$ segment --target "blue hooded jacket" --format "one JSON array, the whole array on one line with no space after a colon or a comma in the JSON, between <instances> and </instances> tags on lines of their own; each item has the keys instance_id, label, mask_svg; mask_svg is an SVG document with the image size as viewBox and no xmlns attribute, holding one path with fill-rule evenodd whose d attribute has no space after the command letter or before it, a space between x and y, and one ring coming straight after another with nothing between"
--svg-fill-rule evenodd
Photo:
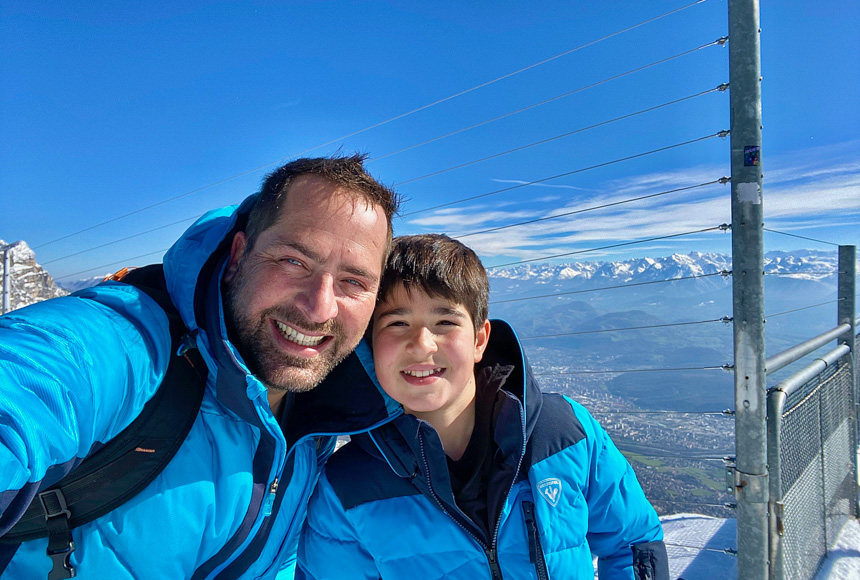
<instances>
[{"instance_id":1,"label":"blue hooded jacket","mask_svg":"<svg viewBox=\"0 0 860 580\"><path fill-rule=\"evenodd\" d=\"M630 465L613 444L607 434L582 406L561 395L541 392L511 327L495 319L481 366L514 365L497 398L494 438L497 449L487 482L488 534L460 509L454 499L446 457L438 435L431 425L410 415L401 416L367 434L360 435L332 456L310 501L308 517L300 545L297 578L411 580L545 578L593 580L592 554L597 555L600 580L634 579L668 580L668 567L660 522L638 483Z\"/></svg>"},{"instance_id":2,"label":"blue hooded jacket","mask_svg":"<svg viewBox=\"0 0 860 580\"><path fill-rule=\"evenodd\" d=\"M72 531L76 548L69 558L79 578L109 579L254 578L292 578L297 544L309 497L338 434L355 433L378 426L402 411L369 377L362 361L370 358L364 345L342 362L314 391L296 394L290 415L278 421L269 408L266 387L251 374L226 334L219 283L234 232L242 228L249 208L247 203L210 212L195 223L165 255L164 268L168 291L186 326L196 334L197 345L210 371L203 400L193 427L172 461L145 490L115 510ZM168 364L171 343L166 315L150 297L132 286L118 282L106 282L66 297L49 300L0 316L0 536L12 527L39 491L58 481L84 458L129 425L158 388ZM47 537L15 545L0 544L0 574L5 579L46 579L53 563L46 555Z\"/></svg>"}]
</instances>

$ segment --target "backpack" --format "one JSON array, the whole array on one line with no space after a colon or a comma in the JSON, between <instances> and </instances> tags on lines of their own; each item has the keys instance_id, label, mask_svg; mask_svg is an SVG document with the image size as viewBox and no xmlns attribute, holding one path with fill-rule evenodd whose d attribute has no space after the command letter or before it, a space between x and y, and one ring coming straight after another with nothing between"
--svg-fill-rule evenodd
<instances>
[{"instance_id":1,"label":"backpack","mask_svg":"<svg viewBox=\"0 0 860 580\"><path fill-rule=\"evenodd\" d=\"M109 278L133 285L154 299L167 315L170 327L172 356L162 383L134 421L113 438L86 458L60 481L39 493L16 524L0 538L0 544L15 544L43 537L49 537L47 553L54 563L48 580L74 577L76 573L68 558L75 549L70 530L106 514L128 501L144 489L166 466L182 444L197 416L205 387L208 370L178 312L168 296L162 264L156 264L131 270L125 269Z\"/></svg>"}]
</instances>

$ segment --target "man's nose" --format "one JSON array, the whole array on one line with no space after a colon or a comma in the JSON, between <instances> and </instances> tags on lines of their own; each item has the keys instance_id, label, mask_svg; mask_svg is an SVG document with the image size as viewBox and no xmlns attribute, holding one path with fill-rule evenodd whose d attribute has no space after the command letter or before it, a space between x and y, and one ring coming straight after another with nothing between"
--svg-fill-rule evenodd
<instances>
[{"instance_id":1,"label":"man's nose","mask_svg":"<svg viewBox=\"0 0 860 580\"><path fill-rule=\"evenodd\" d=\"M311 322L318 323L324 323L336 317L338 313L338 308L334 285L334 278L329 274L321 274L313 278L303 293L301 303L298 305Z\"/></svg>"},{"instance_id":2,"label":"man's nose","mask_svg":"<svg viewBox=\"0 0 860 580\"><path fill-rule=\"evenodd\" d=\"M412 353L421 355L432 354L438 350L434 335L430 330L423 326L418 326L412 334L411 340L409 341L408 346Z\"/></svg>"}]
</instances>

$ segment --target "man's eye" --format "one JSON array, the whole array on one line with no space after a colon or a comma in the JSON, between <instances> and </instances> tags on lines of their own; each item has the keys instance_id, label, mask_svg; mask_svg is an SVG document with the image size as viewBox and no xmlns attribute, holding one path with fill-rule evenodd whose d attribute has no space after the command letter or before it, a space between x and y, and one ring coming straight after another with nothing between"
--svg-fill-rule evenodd
<instances>
[{"instance_id":1,"label":"man's eye","mask_svg":"<svg viewBox=\"0 0 860 580\"><path fill-rule=\"evenodd\" d=\"M287 257L289 258L284 258L281 260L284 264L285 263L293 265L302 266L302 262L300 260L293 258Z\"/></svg>"},{"instance_id":2,"label":"man's eye","mask_svg":"<svg viewBox=\"0 0 860 580\"><path fill-rule=\"evenodd\" d=\"M345 282L350 285L355 286L359 288L364 289L365 287L364 283L358 280L354 279L346 279Z\"/></svg>"}]
</instances>

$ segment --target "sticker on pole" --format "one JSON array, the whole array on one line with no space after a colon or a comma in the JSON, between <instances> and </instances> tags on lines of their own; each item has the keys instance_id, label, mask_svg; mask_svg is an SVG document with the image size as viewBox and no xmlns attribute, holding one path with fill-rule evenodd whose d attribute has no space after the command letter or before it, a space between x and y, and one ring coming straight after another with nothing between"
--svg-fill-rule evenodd
<instances>
[{"instance_id":1,"label":"sticker on pole","mask_svg":"<svg viewBox=\"0 0 860 580\"><path fill-rule=\"evenodd\" d=\"M760 166L760 146L744 146L744 166Z\"/></svg>"},{"instance_id":2,"label":"sticker on pole","mask_svg":"<svg viewBox=\"0 0 860 580\"><path fill-rule=\"evenodd\" d=\"M737 186L737 194L739 202L744 202L756 205L760 205L762 201L761 187L755 181L750 183L739 183Z\"/></svg>"}]
</instances>

